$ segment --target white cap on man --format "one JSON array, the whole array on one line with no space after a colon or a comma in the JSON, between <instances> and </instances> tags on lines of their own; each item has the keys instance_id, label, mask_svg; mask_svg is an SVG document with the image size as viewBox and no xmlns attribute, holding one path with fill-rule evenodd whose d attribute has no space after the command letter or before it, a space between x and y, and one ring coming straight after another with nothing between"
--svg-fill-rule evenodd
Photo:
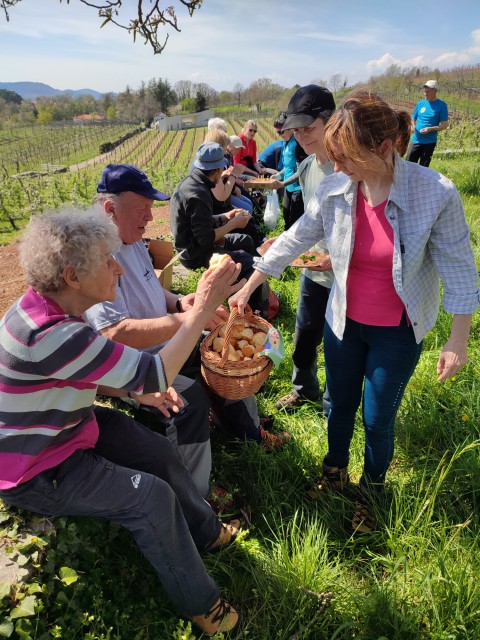
<instances>
[{"instance_id":1,"label":"white cap on man","mask_svg":"<svg viewBox=\"0 0 480 640\"><path fill-rule=\"evenodd\" d=\"M438 90L439 88L438 82L435 80L429 80L424 83L423 88L426 88Z\"/></svg>"},{"instance_id":2,"label":"white cap on man","mask_svg":"<svg viewBox=\"0 0 480 640\"><path fill-rule=\"evenodd\" d=\"M242 149L240 148L245 148L242 140L239 136L235 135L231 135L230 138L230 145L235 148Z\"/></svg>"}]
</instances>

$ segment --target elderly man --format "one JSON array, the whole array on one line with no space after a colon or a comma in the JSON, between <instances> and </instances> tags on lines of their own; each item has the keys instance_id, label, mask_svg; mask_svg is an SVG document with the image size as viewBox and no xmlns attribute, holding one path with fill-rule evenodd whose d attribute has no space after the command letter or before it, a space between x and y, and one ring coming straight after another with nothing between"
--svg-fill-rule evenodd
<instances>
[{"instance_id":1,"label":"elderly man","mask_svg":"<svg viewBox=\"0 0 480 640\"><path fill-rule=\"evenodd\" d=\"M437 143L438 136L438 132L447 129L448 125L448 108L445 102L437 98L437 93L439 88L437 80L428 80L423 86L425 98L418 102L412 115L415 127L406 159L412 162L418 163L428 168Z\"/></svg>"},{"instance_id":2,"label":"elderly man","mask_svg":"<svg viewBox=\"0 0 480 640\"><path fill-rule=\"evenodd\" d=\"M107 337L140 350L155 353L177 333L194 302L195 293L182 297L162 288L154 272L148 252L142 240L147 224L153 219L151 208L154 201L164 200L169 197L155 189L144 173L133 165L107 165L103 171L95 201L116 224L123 244L115 256L126 272L119 279L115 301L97 304L87 311L86 316L89 323ZM151 422L152 416L176 448L203 496L208 496L211 462L209 417L210 403L203 386L186 376L178 375L172 385L184 401L184 410L167 420L159 412L145 416L146 408L140 407L135 417L140 421ZM275 436L261 429L255 398L251 397L239 402L232 402L217 398L212 398L219 418L238 437L252 439L267 446ZM229 316L224 308L219 308L212 320L217 323Z\"/></svg>"}]
</instances>

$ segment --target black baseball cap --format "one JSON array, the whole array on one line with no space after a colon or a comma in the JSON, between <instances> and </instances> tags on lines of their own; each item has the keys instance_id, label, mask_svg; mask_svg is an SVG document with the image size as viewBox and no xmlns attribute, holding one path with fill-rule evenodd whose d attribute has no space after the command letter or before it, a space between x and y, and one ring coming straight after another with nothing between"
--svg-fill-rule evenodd
<instances>
[{"instance_id":1,"label":"black baseball cap","mask_svg":"<svg viewBox=\"0 0 480 640\"><path fill-rule=\"evenodd\" d=\"M287 118L283 126L282 130L306 127L313 123L323 111L334 111L336 107L332 93L326 88L314 84L310 84L298 89L292 97L287 108Z\"/></svg>"}]
</instances>

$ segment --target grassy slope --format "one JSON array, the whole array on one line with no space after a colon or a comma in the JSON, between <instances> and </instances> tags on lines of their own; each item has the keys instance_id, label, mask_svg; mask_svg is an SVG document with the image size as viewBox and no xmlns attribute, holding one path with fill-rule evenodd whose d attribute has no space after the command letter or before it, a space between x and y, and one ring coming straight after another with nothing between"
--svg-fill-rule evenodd
<instances>
[{"instance_id":1,"label":"grassy slope","mask_svg":"<svg viewBox=\"0 0 480 640\"><path fill-rule=\"evenodd\" d=\"M228 443L214 434L214 480L227 485L252 507L252 525L249 536L241 539L235 547L205 561L231 601L239 604L248 618L249 637L257 640L286 639L303 630L297 638L325 639L405 640L421 638L469 640L480 636L479 535L479 367L480 323L478 315L474 318L469 365L453 380L441 385L436 382L435 367L438 352L448 333L449 318L442 314L435 330L428 336L422 358L407 391L398 417L395 459L389 477L391 501L378 512L382 530L367 540L353 540L346 530L354 506L342 497L328 496L322 504L308 501L305 491L318 468L326 448L326 424L314 406L306 406L293 416L274 412L274 399L289 388L291 343L298 288L297 274L291 270L272 286L282 294L282 310L276 322L287 343L287 359L273 372L258 400L263 413L276 414L276 427L291 430L295 441L280 454L268 455L255 446ZM151 570L126 532L97 520L55 519L56 535L34 531L31 516L6 510L3 514L3 534L22 555L21 562L37 566L35 576L15 593L0 592L0 633L14 624L18 638L98 638L145 639L188 638ZM456 180L467 193L464 199L478 262L480 191L472 157L435 160L434 165ZM354 437L352 469L355 480L361 471L362 432L360 420ZM300 589L332 593L332 602L324 614L317 616L318 600ZM15 605L21 617L1 622ZM71 585L62 567L74 569ZM17 530L28 531L27 540L20 541ZM319 378L324 379L321 352Z\"/></svg>"}]
</instances>

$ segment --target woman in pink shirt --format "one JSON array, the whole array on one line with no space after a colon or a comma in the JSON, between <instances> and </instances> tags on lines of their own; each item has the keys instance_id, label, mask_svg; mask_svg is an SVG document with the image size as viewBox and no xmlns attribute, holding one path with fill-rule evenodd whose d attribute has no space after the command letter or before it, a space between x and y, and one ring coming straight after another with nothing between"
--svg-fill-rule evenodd
<instances>
[{"instance_id":1,"label":"woman in pink shirt","mask_svg":"<svg viewBox=\"0 0 480 640\"><path fill-rule=\"evenodd\" d=\"M443 286L443 307L453 318L450 335L441 350L436 367L439 382L453 376L467 363L467 347L472 316L479 304L478 273L460 197L452 182L437 172L402 159L410 134L411 120L407 113L397 111L376 95L359 90L347 96L325 126L325 144L328 155L334 162L334 174L325 177L310 200L306 211L296 224L281 235L254 267L255 271L246 284L230 301L241 313L251 292L270 276L278 277L291 261L318 241L324 240L328 249L335 278L326 311L324 346L326 376L331 402L328 424L328 450L323 462L322 474L309 495L318 499L326 490L343 491L350 483L348 469L350 448L357 412L361 404L365 439L364 462L352 525L355 532L370 533L376 526L372 505L381 494L394 451L394 426L397 412L406 387L419 359L424 337L435 326L440 306L440 279Z\"/></svg>"}]
</instances>

